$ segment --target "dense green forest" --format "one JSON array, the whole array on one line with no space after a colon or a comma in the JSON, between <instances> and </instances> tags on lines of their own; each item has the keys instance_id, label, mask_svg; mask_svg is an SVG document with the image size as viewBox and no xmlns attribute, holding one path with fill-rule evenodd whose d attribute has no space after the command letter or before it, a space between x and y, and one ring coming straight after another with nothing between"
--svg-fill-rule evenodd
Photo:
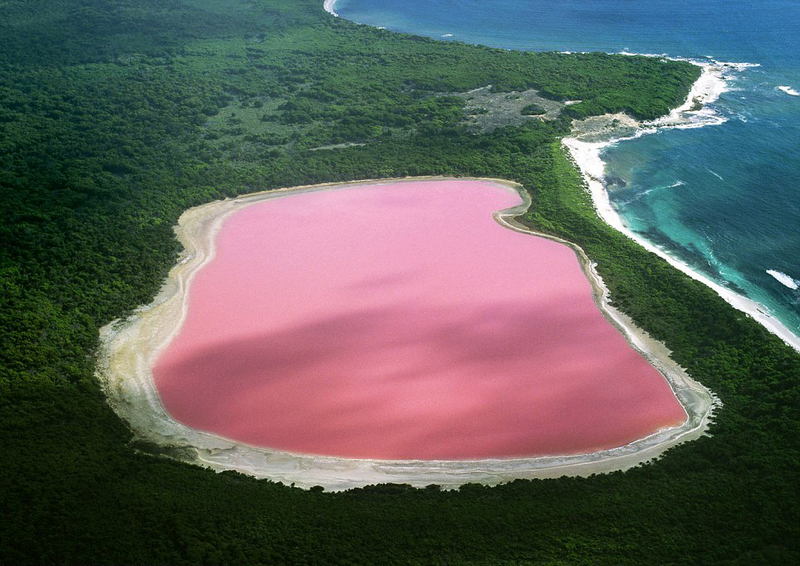
<instances>
[{"instance_id":1,"label":"dense green forest","mask_svg":"<svg viewBox=\"0 0 800 566\"><path fill-rule=\"evenodd\" d=\"M515 52L396 34L331 17L322 10L322 0L1 0L0 5L0 319L0 564L800 564L798 503L800 356L754 321L601 222L560 142L574 118L616 111L651 119L682 103L699 70L691 64L639 57ZM127 428L108 407L93 372L99 327L151 300L179 252L171 229L183 209L205 202L254 190L330 181L431 174L499 177L522 182L534 202L525 220L530 226L577 242L596 263L617 305L674 352L674 358L724 402L708 437L672 449L656 463L609 475L516 482L492 488L469 484L454 492L386 484L340 493L306 491L234 473L218 473L138 451ZM462 92L488 85L498 92L537 89L546 99L582 101L563 109L560 117L477 134L467 128Z\"/></svg>"}]
</instances>

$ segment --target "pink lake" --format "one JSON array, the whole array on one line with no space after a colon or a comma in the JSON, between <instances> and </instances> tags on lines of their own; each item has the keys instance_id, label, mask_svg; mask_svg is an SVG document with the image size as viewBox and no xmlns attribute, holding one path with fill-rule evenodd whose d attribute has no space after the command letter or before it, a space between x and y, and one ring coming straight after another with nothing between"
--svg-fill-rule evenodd
<instances>
[{"instance_id":1,"label":"pink lake","mask_svg":"<svg viewBox=\"0 0 800 566\"><path fill-rule=\"evenodd\" d=\"M520 204L519 195L488 181L457 180L406 182L292 194L252 204L226 218L216 240L216 255L190 282L186 321L152 368L155 382L165 408L178 422L248 444L299 453L374 459L467 459L577 454L620 446L687 419L664 377L649 364L600 313L575 253L564 244L506 229L493 220L492 212Z\"/></svg>"}]
</instances>

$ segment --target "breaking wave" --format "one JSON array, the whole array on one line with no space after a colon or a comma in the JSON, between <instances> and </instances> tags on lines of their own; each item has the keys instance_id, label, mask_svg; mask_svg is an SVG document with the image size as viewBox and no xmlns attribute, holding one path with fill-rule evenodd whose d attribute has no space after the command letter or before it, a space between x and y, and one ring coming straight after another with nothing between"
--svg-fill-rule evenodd
<instances>
[{"instance_id":1,"label":"breaking wave","mask_svg":"<svg viewBox=\"0 0 800 566\"><path fill-rule=\"evenodd\" d=\"M793 290L797 290L800 286L800 281L794 279L790 276L782 272L774 270L767 270L765 271L783 285Z\"/></svg>"}]
</instances>

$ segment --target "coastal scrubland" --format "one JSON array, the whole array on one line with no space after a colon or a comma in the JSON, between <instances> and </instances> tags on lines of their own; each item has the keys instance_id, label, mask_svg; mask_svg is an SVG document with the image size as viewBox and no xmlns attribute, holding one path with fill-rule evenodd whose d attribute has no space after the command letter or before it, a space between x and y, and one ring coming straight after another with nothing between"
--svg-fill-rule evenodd
<instances>
[{"instance_id":1,"label":"coastal scrubland","mask_svg":"<svg viewBox=\"0 0 800 566\"><path fill-rule=\"evenodd\" d=\"M0 470L0 563L341 564L777 564L798 562L798 407L800 356L747 316L598 220L579 174L559 144L574 118L621 112L638 119L653 119L682 103L700 70L687 63L594 54L520 53L391 33L329 16L319 0L52 0L45 3L10 0L0 3L0 421L3 443ZM183 209L205 202L261 189L368 178L438 175L502 177L522 184L533 202L524 220L533 228L576 242L595 261L616 305L673 351L674 359L723 401L709 436L670 450L660 461L627 472L591 477L516 482L491 488L468 484L456 492L385 485L333 494L298 489L229 472L219 474L169 459L136 442L106 403L94 370L99 327L151 300L179 252L171 229ZM536 90L545 99L583 101L563 108L559 117L478 133L470 130L462 93L489 85L496 92Z\"/></svg>"}]
</instances>

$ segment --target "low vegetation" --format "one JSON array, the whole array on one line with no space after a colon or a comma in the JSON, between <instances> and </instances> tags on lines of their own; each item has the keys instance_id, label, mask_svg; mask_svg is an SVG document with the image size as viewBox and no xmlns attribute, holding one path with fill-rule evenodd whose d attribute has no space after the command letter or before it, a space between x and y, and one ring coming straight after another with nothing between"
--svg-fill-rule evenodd
<instances>
[{"instance_id":1,"label":"low vegetation","mask_svg":"<svg viewBox=\"0 0 800 566\"><path fill-rule=\"evenodd\" d=\"M533 103L525 106L521 109L521 113L525 115L532 115L534 116L546 114L547 110L540 105L535 103Z\"/></svg>"}]
</instances>

